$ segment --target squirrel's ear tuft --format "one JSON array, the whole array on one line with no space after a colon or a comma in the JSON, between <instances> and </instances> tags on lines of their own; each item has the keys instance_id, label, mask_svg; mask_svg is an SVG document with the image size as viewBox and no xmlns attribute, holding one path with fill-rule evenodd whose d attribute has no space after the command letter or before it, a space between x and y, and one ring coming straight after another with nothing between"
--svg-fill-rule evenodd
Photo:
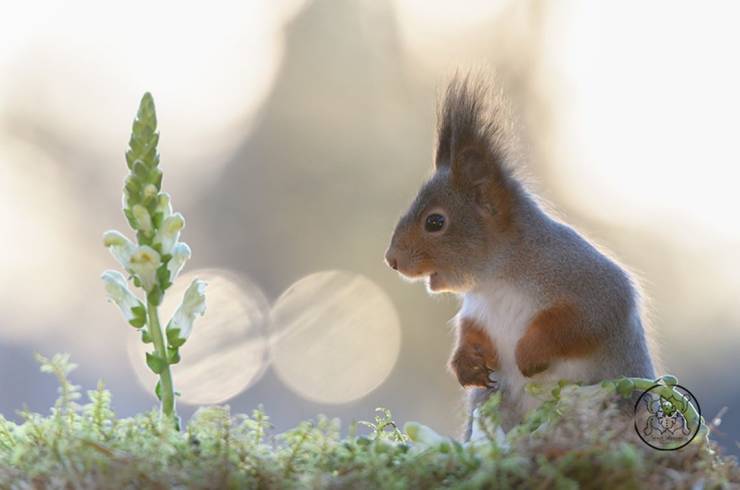
<instances>
[{"instance_id":1,"label":"squirrel's ear tuft","mask_svg":"<svg viewBox=\"0 0 740 490\"><path fill-rule=\"evenodd\" d=\"M449 84L438 112L437 143L435 158L435 165L437 169L448 167L454 183L465 188L475 188L485 183L504 180L507 174L504 164L506 154L500 108L492 93L491 84L483 77L469 74L464 77L455 76Z\"/></svg>"}]
</instances>

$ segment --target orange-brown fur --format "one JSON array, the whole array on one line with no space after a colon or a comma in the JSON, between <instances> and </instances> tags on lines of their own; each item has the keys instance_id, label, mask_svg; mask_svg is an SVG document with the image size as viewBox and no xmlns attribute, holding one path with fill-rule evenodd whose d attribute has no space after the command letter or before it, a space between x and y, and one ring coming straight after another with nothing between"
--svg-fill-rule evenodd
<instances>
[{"instance_id":1,"label":"orange-brown fur","mask_svg":"<svg viewBox=\"0 0 740 490\"><path fill-rule=\"evenodd\" d=\"M540 312L527 328L524 335L517 343L515 354L517 365L524 376L529 377L545 370L553 360L582 357L595 351L599 344L599 339L587 334L588 330L582 327L583 320L575 308L567 303L559 303Z\"/></svg>"},{"instance_id":2,"label":"orange-brown fur","mask_svg":"<svg viewBox=\"0 0 740 490\"><path fill-rule=\"evenodd\" d=\"M474 320L467 318L462 318L457 327L457 344L447 365L456 376L460 384L465 387L474 386L486 387L491 384L489 374L498 368L498 355L490 336L485 332L484 327L478 324Z\"/></svg>"}]
</instances>

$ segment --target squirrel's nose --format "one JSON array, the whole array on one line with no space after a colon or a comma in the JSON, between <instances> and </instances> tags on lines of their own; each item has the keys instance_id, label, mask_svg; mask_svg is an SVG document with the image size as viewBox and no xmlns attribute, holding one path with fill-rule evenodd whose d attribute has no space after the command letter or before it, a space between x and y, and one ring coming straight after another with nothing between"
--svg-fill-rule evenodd
<instances>
[{"instance_id":1,"label":"squirrel's nose","mask_svg":"<svg viewBox=\"0 0 740 490\"><path fill-rule=\"evenodd\" d=\"M397 258L393 255L390 249L386 252L385 257L385 259L387 263L392 269L397 270L398 270L398 262Z\"/></svg>"}]
</instances>

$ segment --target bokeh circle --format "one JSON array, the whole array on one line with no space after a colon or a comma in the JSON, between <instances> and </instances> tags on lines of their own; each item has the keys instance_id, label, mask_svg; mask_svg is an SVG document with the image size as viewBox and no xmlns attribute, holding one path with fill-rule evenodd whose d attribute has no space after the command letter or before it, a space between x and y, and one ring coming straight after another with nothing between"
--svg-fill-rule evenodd
<instances>
[{"instance_id":1,"label":"bokeh circle","mask_svg":"<svg viewBox=\"0 0 740 490\"><path fill-rule=\"evenodd\" d=\"M333 404L346 403L363 397L383 383L390 373L399 355L401 342L400 324L396 309L384 291L369 279L361 275L343 271L323 271L306 276L292 285L281 295L272 308L270 328L270 349L272 365L279 378L291 389L307 399L322 403Z\"/></svg>"},{"instance_id":2,"label":"bokeh circle","mask_svg":"<svg viewBox=\"0 0 740 490\"><path fill-rule=\"evenodd\" d=\"M165 325L181 301L184 291L195 277L207 282L206 295L206 315L197 318L191 335L187 342L180 350L182 361L172 367L176 390L182 392L178 401L193 405L214 404L221 403L241 393L260 378L268 364L267 322L269 318L269 306L260 289L248 280L227 271L216 269L201 269L182 275L168 292L160 310L160 321ZM152 391L157 379L144 362L145 352L152 349L152 344L142 344L138 336L131 334L128 346L129 357L138 379L147 390Z\"/></svg>"}]
</instances>

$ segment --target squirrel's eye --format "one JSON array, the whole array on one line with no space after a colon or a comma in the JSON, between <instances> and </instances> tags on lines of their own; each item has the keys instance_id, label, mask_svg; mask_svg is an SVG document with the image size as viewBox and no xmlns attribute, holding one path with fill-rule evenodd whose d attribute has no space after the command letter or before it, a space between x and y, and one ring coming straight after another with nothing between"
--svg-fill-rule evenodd
<instances>
[{"instance_id":1,"label":"squirrel's eye","mask_svg":"<svg viewBox=\"0 0 740 490\"><path fill-rule=\"evenodd\" d=\"M428 215L425 221L425 231L432 233L441 231L444 227L445 223L445 218L442 214L435 213Z\"/></svg>"}]
</instances>

